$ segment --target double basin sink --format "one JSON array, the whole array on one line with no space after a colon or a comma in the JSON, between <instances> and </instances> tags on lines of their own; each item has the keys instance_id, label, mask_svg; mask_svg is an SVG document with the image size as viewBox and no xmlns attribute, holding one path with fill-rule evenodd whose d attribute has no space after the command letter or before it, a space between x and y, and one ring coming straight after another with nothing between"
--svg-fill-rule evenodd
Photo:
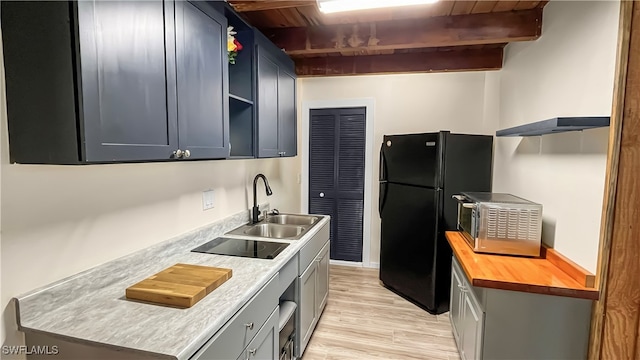
<instances>
[{"instance_id":1,"label":"double basin sink","mask_svg":"<svg viewBox=\"0 0 640 360\"><path fill-rule=\"evenodd\" d=\"M310 215L279 214L275 215L267 216L265 220L255 224L247 224L231 231L227 234L241 235L278 239L293 240L298 240L304 236L311 228L319 222L321 218L316 216Z\"/></svg>"}]
</instances>

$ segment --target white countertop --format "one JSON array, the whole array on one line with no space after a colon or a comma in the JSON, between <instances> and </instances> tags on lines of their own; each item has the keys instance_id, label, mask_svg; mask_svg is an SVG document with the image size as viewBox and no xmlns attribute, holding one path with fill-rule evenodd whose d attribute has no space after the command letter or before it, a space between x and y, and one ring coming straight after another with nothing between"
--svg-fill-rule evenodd
<instances>
[{"instance_id":1,"label":"white countertop","mask_svg":"<svg viewBox=\"0 0 640 360\"><path fill-rule=\"evenodd\" d=\"M141 352L170 359L188 359L236 313L247 301L329 221L329 217L324 217L300 240L293 241L270 239L263 240L290 243L274 260L194 253L190 250L248 222L249 212L245 211L199 229L89 270L15 298L20 330L27 332L43 332L66 338L70 341L105 346L126 351ZM126 288L176 263L182 263L229 268L233 270L233 277L189 309L181 309L132 301L125 299ZM257 239L231 235L229 237Z\"/></svg>"}]
</instances>

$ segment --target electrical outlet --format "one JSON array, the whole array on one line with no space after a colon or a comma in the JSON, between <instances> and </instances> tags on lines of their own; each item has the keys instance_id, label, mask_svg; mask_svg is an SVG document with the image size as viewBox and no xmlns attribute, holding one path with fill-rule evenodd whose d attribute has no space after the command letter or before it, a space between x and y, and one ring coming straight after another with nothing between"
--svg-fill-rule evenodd
<instances>
[{"instance_id":1,"label":"electrical outlet","mask_svg":"<svg viewBox=\"0 0 640 360\"><path fill-rule=\"evenodd\" d=\"M214 208L214 191L212 190L207 190L203 192L203 211L208 210Z\"/></svg>"}]
</instances>

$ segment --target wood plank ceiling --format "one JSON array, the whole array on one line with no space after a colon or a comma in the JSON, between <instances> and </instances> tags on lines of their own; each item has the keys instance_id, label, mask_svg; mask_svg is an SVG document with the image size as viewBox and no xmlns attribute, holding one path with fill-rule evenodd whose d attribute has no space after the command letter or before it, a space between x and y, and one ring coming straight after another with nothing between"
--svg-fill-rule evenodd
<instances>
[{"instance_id":1,"label":"wood plank ceiling","mask_svg":"<svg viewBox=\"0 0 640 360\"><path fill-rule=\"evenodd\" d=\"M252 25L256 27L293 58L296 64L296 71L299 76L327 76L384 73L464 71L477 70L496 70L502 67L504 46L510 42L535 40L541 36L542 22L542 10L548 1L452 1L442 0L433 4L330 14L324 14L319 11L315 0L298 1L280 0L247 1L243 0L229 0L230 4Z\"/></svg>"}]
</instances>

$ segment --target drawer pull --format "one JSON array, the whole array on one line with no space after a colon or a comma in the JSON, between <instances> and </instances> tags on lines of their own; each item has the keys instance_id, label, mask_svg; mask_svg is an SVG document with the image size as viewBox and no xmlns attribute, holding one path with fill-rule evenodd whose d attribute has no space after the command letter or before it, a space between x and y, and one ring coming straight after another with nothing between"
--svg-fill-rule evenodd
<instances>
[{"instance_id":1,"label":"drawer pull","mask_svg":"<svg viewBox=\"0 0 640 360\"><path fill-rule=\"evenodd\" d=\"M253 330L254 324L255 323L252 322L245 324L245 328L246 326L249 330Z\"/></svg>"}]
</instances>

